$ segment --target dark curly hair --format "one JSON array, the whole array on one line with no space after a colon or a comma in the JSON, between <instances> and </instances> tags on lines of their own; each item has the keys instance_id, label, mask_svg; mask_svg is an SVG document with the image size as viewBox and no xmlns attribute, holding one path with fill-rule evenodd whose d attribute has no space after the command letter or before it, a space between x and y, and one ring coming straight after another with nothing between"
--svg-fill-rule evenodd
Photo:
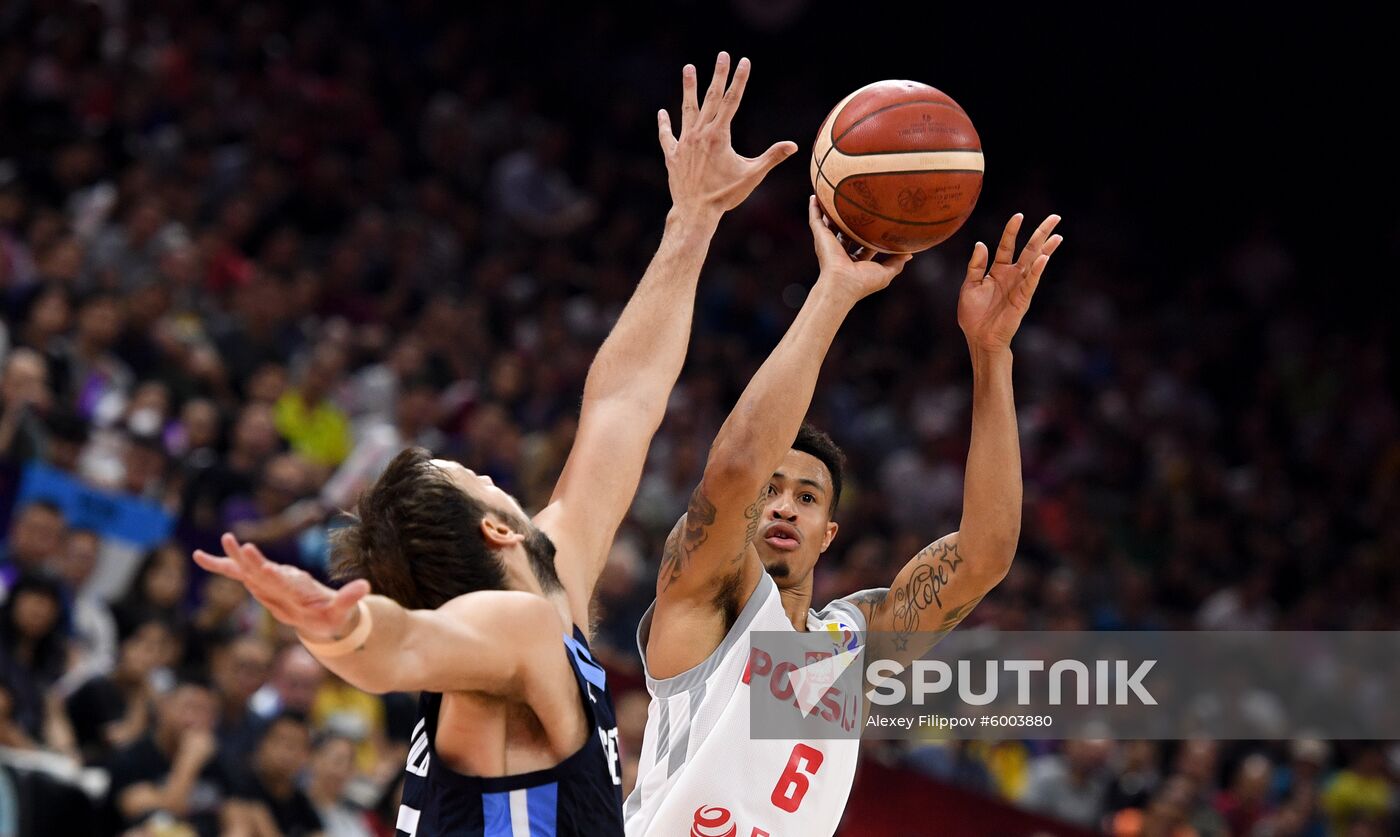
<instances>
[{"instance_id":1,"label":"dark curly hair","mask_svg":"<svg viewBox=\"0 0 1400 837\"><path fill-rule=\"evenodd\" d=\"M843 482L843 472L845 465L845 454L826 433L809 424L803 423L791 448L795 450L814 456L826 466L832 481L832 493L829 509L831 515L835 514L841 494Z\"/></svg>"},{"instance_id":2,"label":"dark curly hair","mask_svg":"<svg viewBox=\"0 0 1400 837\"><path fill-rule=\"evenodd\" d=\"M481 522L488 512L521 528L527 536L525 548L537 577L546 591L560 587L553 565L554 547L545 534L514 514L491 508L459 489L441 469L431 463L431 453L421 448L409 448L396 456L373 486L359 500L352 523L332 533L331 576L338 580L367 579L373 590L411 609L433 609L456 597L479 590L506 587L505 567L481 534Z\"/></svg>"}]
</instances>

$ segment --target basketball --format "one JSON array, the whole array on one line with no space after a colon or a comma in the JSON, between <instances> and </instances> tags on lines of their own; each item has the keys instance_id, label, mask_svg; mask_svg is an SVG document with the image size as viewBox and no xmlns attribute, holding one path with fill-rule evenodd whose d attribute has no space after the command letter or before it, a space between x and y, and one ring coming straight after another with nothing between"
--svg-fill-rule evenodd
<instances>
[{"instance_id":1,"label":"basketball","mask_svg":"<svg viewBox=\"0 0 1400 837\"><path fill-rule=\"evenodd\" d=\"M907 80L888 80L870 84L850 94L833 109L822 124L813 147L811 180L822 209L848 239L883 253L914 253L933 247L953 235L969 217L979 197L985 165L979 137L968 115L950 96L928 85Z\"/></svg>"}]
</instances>

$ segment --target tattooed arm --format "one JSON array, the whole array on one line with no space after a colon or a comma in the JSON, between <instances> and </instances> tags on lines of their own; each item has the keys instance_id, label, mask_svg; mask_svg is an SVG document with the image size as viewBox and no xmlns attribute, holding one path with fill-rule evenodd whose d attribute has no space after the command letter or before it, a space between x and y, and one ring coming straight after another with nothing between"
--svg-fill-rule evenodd
<instances>
[{"instance_id":1,"label":"tattooed arm","mask_svg":"<svg viewBox=\"0 0 1400 837\"><path fill-rule=\"evenodd\" d=\"M1021 466L1013 390L1010 344L1051 253L1057 248L1061 237L1049 235L1059 219L1052 215L1036 230L1017 261L1012 262L1021 216L1017 214L1006 227L993 265L987 270L987 248L977 243L960 296L958 318L968 341L973 370L972 434L965 474L963 513L959 529L924 548L903 567L888 590L868 590L848 598L865 613L870 631L892 632L890 653L896 658L919 659L966 616L1009 571L1019 537L1022 501Z\"/></svg>"},{"instance_id":2,"label":"tattooed arm","mask_svg":"<svg viewBox=\"0 0 1400 837\"><path fill-rule=\"evenodd\" d=\"M986 593L999 582L1009 567L1014 549L993 556L995 560L981 561L974 565L965 560L959 541L960 533L955 532L927 546L913 557L895 578L892 587L867 590L845 597L866 615L869 631L887 634L875 648L880 657L908 661L921 658L976 607Z\"/></svg>"},{"instance_id":3,"label":"tattooed arm","mask_svg":"<svg viewBox=\"0 0 1400 837\"><path fill-rule=\"evenodd\" d=\"M891 632L891 658L919 659L961 621L1010 568L1019 536L1022 493L1019 450L1011 382L1010 354L974 362L973 432L966 469L963 518L959 529L922 549L902 568L887 591L867 591L852 598L865 611L870 631Z\"/></svg>"},{"instance_id":4,"label":"tattooed arm","mask_svg":"<svg viewBox=\"0 0 1400 837\"><path fill-rule=\"evenodd\" d=\"M668 539L658 579L658 601L694 600L709 606L718 587L728 583L748 565L744 575L746 595L758 581L759 560L749 545L757 530L764 497L773 474L789 450L809 406L823 359L841 323L859 299L886 286L909 259L903 255L884 262L851 259L825 224L814 198L809 201L809 219L821 268L820 277L785 335L751 380L719 432L711 448L702 480L692 496L685 516Z\"/></svg>"}]
</instances>

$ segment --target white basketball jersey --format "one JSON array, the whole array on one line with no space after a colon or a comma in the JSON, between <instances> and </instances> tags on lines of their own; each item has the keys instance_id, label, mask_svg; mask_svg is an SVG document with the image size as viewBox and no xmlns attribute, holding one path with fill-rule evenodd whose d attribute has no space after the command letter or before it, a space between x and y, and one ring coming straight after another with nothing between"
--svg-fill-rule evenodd
<instances>
[{"instance_id":1,"label":"white basketball jersey","mask_svg":"<svg viewBox=\"0 0 1400 837\"><path fill-rule=\"evenodd\" d=\"M794 631L784 611L776 584L766 573L720 645L702 664L674 677L656 680L648 670L646 680L651 699L635 789L625 802L624 817L627 837L831 837L839 823L854 779L860 742L854 739L780 740L754 739L750 733L750 688L769 688L771 673L759 674L760 666L749 666L749 631ZM853 604L837 600L820 612L809 611L808 630L865 632L865 618ZM638 641L645 666L647 640L655 604L638 625Z\"/></svg>"}]
</instances>

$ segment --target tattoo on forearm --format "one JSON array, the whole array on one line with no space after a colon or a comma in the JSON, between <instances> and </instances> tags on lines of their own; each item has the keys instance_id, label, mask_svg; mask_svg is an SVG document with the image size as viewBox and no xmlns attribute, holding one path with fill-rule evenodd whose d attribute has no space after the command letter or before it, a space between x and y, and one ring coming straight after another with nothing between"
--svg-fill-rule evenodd
<instances>
[{"instance_id":1,"label":"tattoo on forearm","mask_svg":"<svg viewBox=\"0 0 1400 837\"><path fill-rule=\"evenodd\" d=\"M938 631L944 633L951 630L955 627L982 601L983 597L980 596L975 599L969 601L951 610L944 618L939 626Z\"/></svg>"},{"instance_id":2,"label":"tattoo on forearm","mask_svg":"<svg viewBox=\"0 0 1400 837\"><path fill-rule=\"evenodd\" d=\"M703 484L695 489L691 496L686 513L681 525L669 536L665 546L660 572L661 590L666 590L680 577L690 557L708 538L708 527L715 523L717 509L704 493Z\"/></svg>"},{"instance_id":3,"label":"tattoo on forearm","mask_svg":"<svg viewBox=\"0 0 1400 837\"><path fill-rule=\"evenodd\" d=\"M894 640L897 650L905 650L909 636L919 630L925 611L933 607L943 612L943 592L964 562L956 541L943 539L928 546L912 559L915 566L908 582L894 590L894 628L897 634ZM946 613L936 622L925 623L931 630L944 632L951 630L980 600L980 596L977 600L963 604Z\"/></svg>"},{"instance_id":4,"label":"tattoo on forearm","mask_svg":"<svg viewBox=\"0 0 1400 837\"><path fill-rule=\"evenodd\" d=\"M926 638L920 647L916 648L916 656L922 657L948 634L982 601L984 597L980 596L954 608L946 614L934 630L920 635ZM905 651L908 647L910 639L914 635L912 631L906 632L900 631L891 638L896 651Z\"/></svg>"}]
</instances>

